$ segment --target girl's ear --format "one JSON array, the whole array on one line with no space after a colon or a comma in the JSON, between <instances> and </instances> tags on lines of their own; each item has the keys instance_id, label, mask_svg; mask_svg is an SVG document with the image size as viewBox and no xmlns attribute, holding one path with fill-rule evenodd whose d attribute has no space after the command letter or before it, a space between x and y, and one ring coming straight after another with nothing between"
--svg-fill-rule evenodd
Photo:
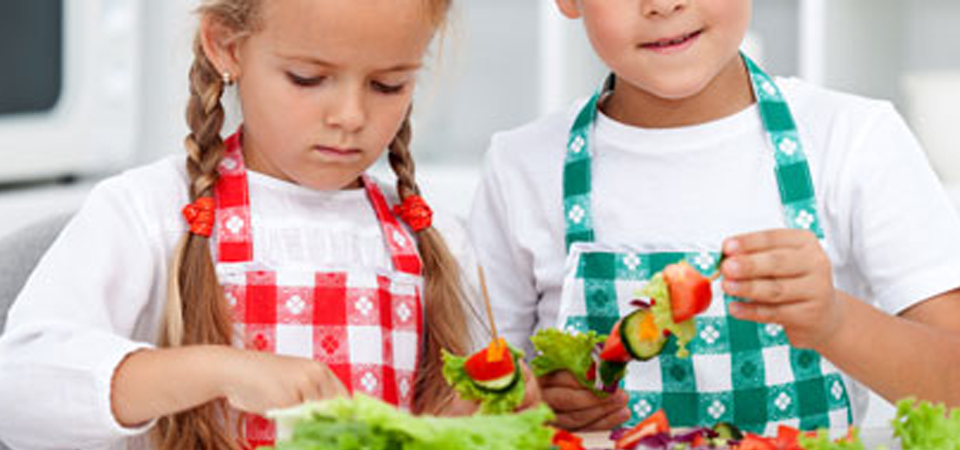
<instances>
[{"instance_id":1,"label":"girl's ear","mask_svg":"<svg viewBox=\"0 0 960 450\"><path fill-rule=\"evenodd\" d=\"M577 19L581 17L581 13L579 5L580 0L555 0L559 10L564 16L570 19Z\"/></svg>"},{"instance_id":2,"label":"girl's ear","mask_svg":"<svg viewBox=\"0 0 960 450\"><path fill-rule=\"evenodd\" d=\"M228 74L233 79L237 79L240 75L240 40L235 38L239 34L208 14L202 18L200 26L200 43L206 56L221 75Z\"/></svg>"}]
</instances>

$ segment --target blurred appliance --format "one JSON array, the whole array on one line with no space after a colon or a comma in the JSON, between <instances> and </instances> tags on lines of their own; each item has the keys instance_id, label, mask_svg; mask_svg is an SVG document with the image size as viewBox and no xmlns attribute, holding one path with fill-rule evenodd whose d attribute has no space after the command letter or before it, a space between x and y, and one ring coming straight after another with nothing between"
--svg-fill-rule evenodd
<instances>
[{"instance_id":1,"label":"blurred appliance","mask_svg":"<svg viewBox=\"0 0 960 450\"><path fill-rule=\"evenodd\" d=\"M141 98L139 94L142 2L138 0L2 0L0 4L0 59L4 66L0 73L0 183L23 181L107 171L122 166L131 156L138 131Z\"/></svg>"}]
</instances>

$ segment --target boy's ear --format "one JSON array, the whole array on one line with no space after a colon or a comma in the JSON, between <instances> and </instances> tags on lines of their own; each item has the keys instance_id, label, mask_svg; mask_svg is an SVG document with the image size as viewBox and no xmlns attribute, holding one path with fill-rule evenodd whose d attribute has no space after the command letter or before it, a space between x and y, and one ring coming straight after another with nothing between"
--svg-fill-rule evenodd
<instances>
[{"instance_id":1,"label":"boy's ear","mask_svg":"<svg viewBox=\"0 0 960 450\"><path fill-rule=\"evenodd\" d=\"M555 0L559 10L564 16L570 19L577 19L581 17L581 13L579 5L579 0Z\"/></svg>"},{"instance_id":2,"label":"boy's ear","mask_svg":"<svg viewBox=\"0 0 960 450\"><path fill-rule=\"evenodd\" d=\"M240 76L240 40L236 38L237 32L226 26L212 16L208 15L201 19L199 38L202 48L207 57L220 74L229 73L231 78L236 79Z\"/></svg>"}]
</instances>

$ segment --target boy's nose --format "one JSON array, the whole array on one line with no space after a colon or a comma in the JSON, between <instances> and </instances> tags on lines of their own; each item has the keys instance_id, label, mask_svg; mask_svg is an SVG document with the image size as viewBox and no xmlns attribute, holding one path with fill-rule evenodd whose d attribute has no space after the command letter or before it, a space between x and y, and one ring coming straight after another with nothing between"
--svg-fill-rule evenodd
<instances>
[{"instance_id":1,"label":"boy's nose","mask_svg":"<svg viewBox=\"0 0 960 450\"><path fill-rule=\"evenodd\" d=\"M346 90L336 100L334 105L328 110L326 121L328 126L339 128L345 131L352 132L360 130L365 123L366 119L365 101L362 89L351 88Z\"/></svg>"},{"instance_id":2,"label":"boy's nose","mask_svg":"<svg viewBox=\"0 0 960 450\"><path fill-rule=\"evenodd\" d=\"M686 8L689 0L641 0L642 10L643 16L658 16L665 17L681 11Z\"/></svg>"}]
</instances>

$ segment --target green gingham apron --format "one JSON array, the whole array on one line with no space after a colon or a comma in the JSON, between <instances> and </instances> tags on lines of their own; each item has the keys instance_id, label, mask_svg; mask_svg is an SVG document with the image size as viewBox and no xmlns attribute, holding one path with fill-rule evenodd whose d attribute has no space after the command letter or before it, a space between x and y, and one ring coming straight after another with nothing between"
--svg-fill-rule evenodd
<instances>
[{"instance_id":1,"label":"green gingham apron","mask_svg":"<svg viewBox=\"0 0 960 450\"><path fill-rule=\"evenodd\" d=\"M676 341L672 335L660 356L645 362L631 362L623 387L630 396L631 423L638 421L663 408L674 426L711 425L725 420L753 433L773 432L779 422L807 429L822 427L846 428L853 420L845 381L837 369L815 351L792 348L781 326L738 320L727 314L727 306L738 299L725 296L718 280L713 286L714 298L710 309L696 318L697 335L687 346L691 357L678 359ZM561 329L609 333L616 321L634 308L629 304L651 276L668 265L684 259L707 276L714 271L720 255L718 248L708 249L679 245L665 249L610 248L595 242L591 195L591 140L600 100L605 93L602 89L581 110L570 132L564 171L564 205L568 256L558 321ZM810 173L792 115L777 85L756 65L744 55L761 117L775 154L777 181L787 227L810 230L823 240Z\"/></svg>"}]
</instances>

